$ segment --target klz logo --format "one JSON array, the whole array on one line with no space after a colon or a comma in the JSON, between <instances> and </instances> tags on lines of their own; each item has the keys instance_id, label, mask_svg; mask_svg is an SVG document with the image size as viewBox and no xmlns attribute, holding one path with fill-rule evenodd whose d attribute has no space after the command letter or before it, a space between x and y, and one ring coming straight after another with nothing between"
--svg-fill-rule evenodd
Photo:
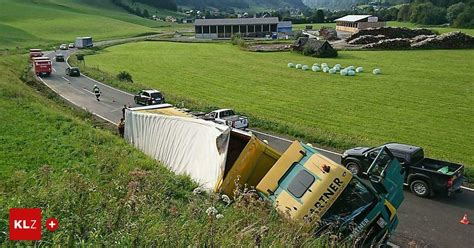
<instances>
[{"instance_id":1,"label":"klz logo","mask_svg":"<svg viewBox=\"0 0 474 248\"><path fill-rule=\"evenodd\" d=\"M37 208L28 209L24 208L11 208L10 211L9 227L10 231L10 240L41 240L42 233L41 229L42 225L41 222L42 218L41 209Z\"/></svg>"}]
</instances>

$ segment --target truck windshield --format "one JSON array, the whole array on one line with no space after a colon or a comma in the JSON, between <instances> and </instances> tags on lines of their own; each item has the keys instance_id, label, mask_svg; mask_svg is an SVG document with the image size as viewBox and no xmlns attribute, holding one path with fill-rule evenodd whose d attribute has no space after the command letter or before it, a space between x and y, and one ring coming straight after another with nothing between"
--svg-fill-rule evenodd
<instances>
[{"instance_id":1,"label":"truck windshield","mask_svg":"<svg viewBox=\"0 0 474 248\"><path fill-rule=\"evenodd\" d=\"M374 194L363 184L356 178L353 178L344 190L341 195L334 203L323 217L324 220L333 219L338 217L343 218L353 214L356 210L367 207L372 204L376 202L376 198Z\"/></svg>"}]
</instances>

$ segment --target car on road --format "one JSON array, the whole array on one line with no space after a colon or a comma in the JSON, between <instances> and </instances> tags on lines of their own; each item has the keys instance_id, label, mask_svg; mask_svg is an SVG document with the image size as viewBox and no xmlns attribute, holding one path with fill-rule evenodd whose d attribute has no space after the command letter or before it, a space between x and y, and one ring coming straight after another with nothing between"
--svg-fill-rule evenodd
<instances>
[{"instance_id":1,"label":"car on road","mask_svg":"<svg viewBox=\"0 0 474 248\"><path fill-rule=\"evenodd\" d=\"M65 62L65 59L63 54L57 54L55 57L55 61L58 62Z\"/></svg>"},{"instance_id":2,"label":"car on road","mask_svg":"<svg viewBox=\"0 0 474 248\"><path fill-rule=\"evenodd\" d=\"M238 115L232 110L230 109L219 109L206 114L205 118L203 119L211 120L217 123L224 124L234 128L241 129L245 129L249 127L249 122L247 117Z\"/></svg>"},{"instance_id":3,"label":"car on road","mask_svg":"<svg viewBox=\"0 0 474 248\"><path fill-rule=\"evenodd\" d=\"M398 160L403 167L405 172L405 183L415 195L422 197L430 197L436 194L442 194L450 196L454 192L460 192L462 184L464 180L463 174L464 170L464 166L459 164L427 158L424 157L424 152L423 148L417 146L397 143L388 143L381 146L372 148L366 147L358 147L351 149L345 151L342 156L342 164L350 171L354 174L363 175L378 153L383 147L387 147Z\"/></svg>"},{"instance_id":4,"label":"car on road","mask_svg":"<svg viewBox=\"0 0 474 248\"><path fill-rule=\"evenodd\" d=\"M75 44L73 43L69 43L68 47L71 48L75 48Z\"/></svg>"},{"instance_id":5,"label":"car on road","mask_svg":"<svg viewBox=\"0 0 474 248\"><path fill-rule=\"evenodd\" d=\"M78 67L70 67L66 69L66 75L74 77L74 76L78 76L76 77L80 76L80 71Z\"/></svg>"},{"instance_id":6,"label":"car on road","mask_svg":"<svg viewBox=\"0 0 474 248\"><path fill-rule=\"evenodd\" d=\"M66 44L61 44L59 48L61 49L59 50L68 50L68 45Z\"/></svg>"},{"instance_id":7,"label":"car on road","mask_svg":"<svg viewBox=\"0 0 474 248\"><path fill-rule=\"evenodd\" d=\"M165 99L163 95L160 91L152 89L148 89L150 90L142 90L139 92L134 96L134 100L136 104L148 105L161 104L165 103Z\"/></svg>"}]
</instances>

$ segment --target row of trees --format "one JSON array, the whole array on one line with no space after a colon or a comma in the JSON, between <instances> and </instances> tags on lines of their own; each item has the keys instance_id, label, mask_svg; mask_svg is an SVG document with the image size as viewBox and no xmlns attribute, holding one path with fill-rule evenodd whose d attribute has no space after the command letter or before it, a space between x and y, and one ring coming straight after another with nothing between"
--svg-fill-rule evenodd
<instances>
[{"instance_id":1,"label":"row of trees","mask_svg":"<svg viewBox=\"0 0 474 248\"><path fill-rule=\"evenodd\" d=\"M411 22L420 24L433 25L448 23L455 27L459 27L474 28L474 0L469 0L465 1L459 0L458 1L452 0L434 0L430 1L426 0L416 0L415 2L401 6L398 12L397 19L399 21Z\"/></svg>"}]
</instances>

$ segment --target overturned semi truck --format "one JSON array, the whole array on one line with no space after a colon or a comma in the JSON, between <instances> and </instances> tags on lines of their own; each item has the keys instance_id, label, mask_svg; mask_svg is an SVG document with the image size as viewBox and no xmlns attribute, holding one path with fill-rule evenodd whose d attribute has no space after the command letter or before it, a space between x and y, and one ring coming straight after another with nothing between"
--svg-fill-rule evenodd
<instances>
[{"instance_id":1,"label":"overturned semi truck","mask_svg":"<svg viewBox=\"0 0 474 248\"><path fill-rule=\"evenodd\" d=\"M352 174L343 166L325 157L313 148L295 140L282 155L265 142L260 140L252 134L211 122L196 118L192 115L168 104L131 108L126 111L125 139L143 152L164 163L171 170L179 174L186 174L209 190L233 196L237 179L239 184L255 188L261 197L271 202L277 209L293 219L303 222L316 233L321 233L330 228L352 240L360 247L367 247L386 243L398 224L397 211L403 200L403 172L399 163L386 148L381 150L367 172L370 180L366 181Z\"/></svg>"}]
</instances>

